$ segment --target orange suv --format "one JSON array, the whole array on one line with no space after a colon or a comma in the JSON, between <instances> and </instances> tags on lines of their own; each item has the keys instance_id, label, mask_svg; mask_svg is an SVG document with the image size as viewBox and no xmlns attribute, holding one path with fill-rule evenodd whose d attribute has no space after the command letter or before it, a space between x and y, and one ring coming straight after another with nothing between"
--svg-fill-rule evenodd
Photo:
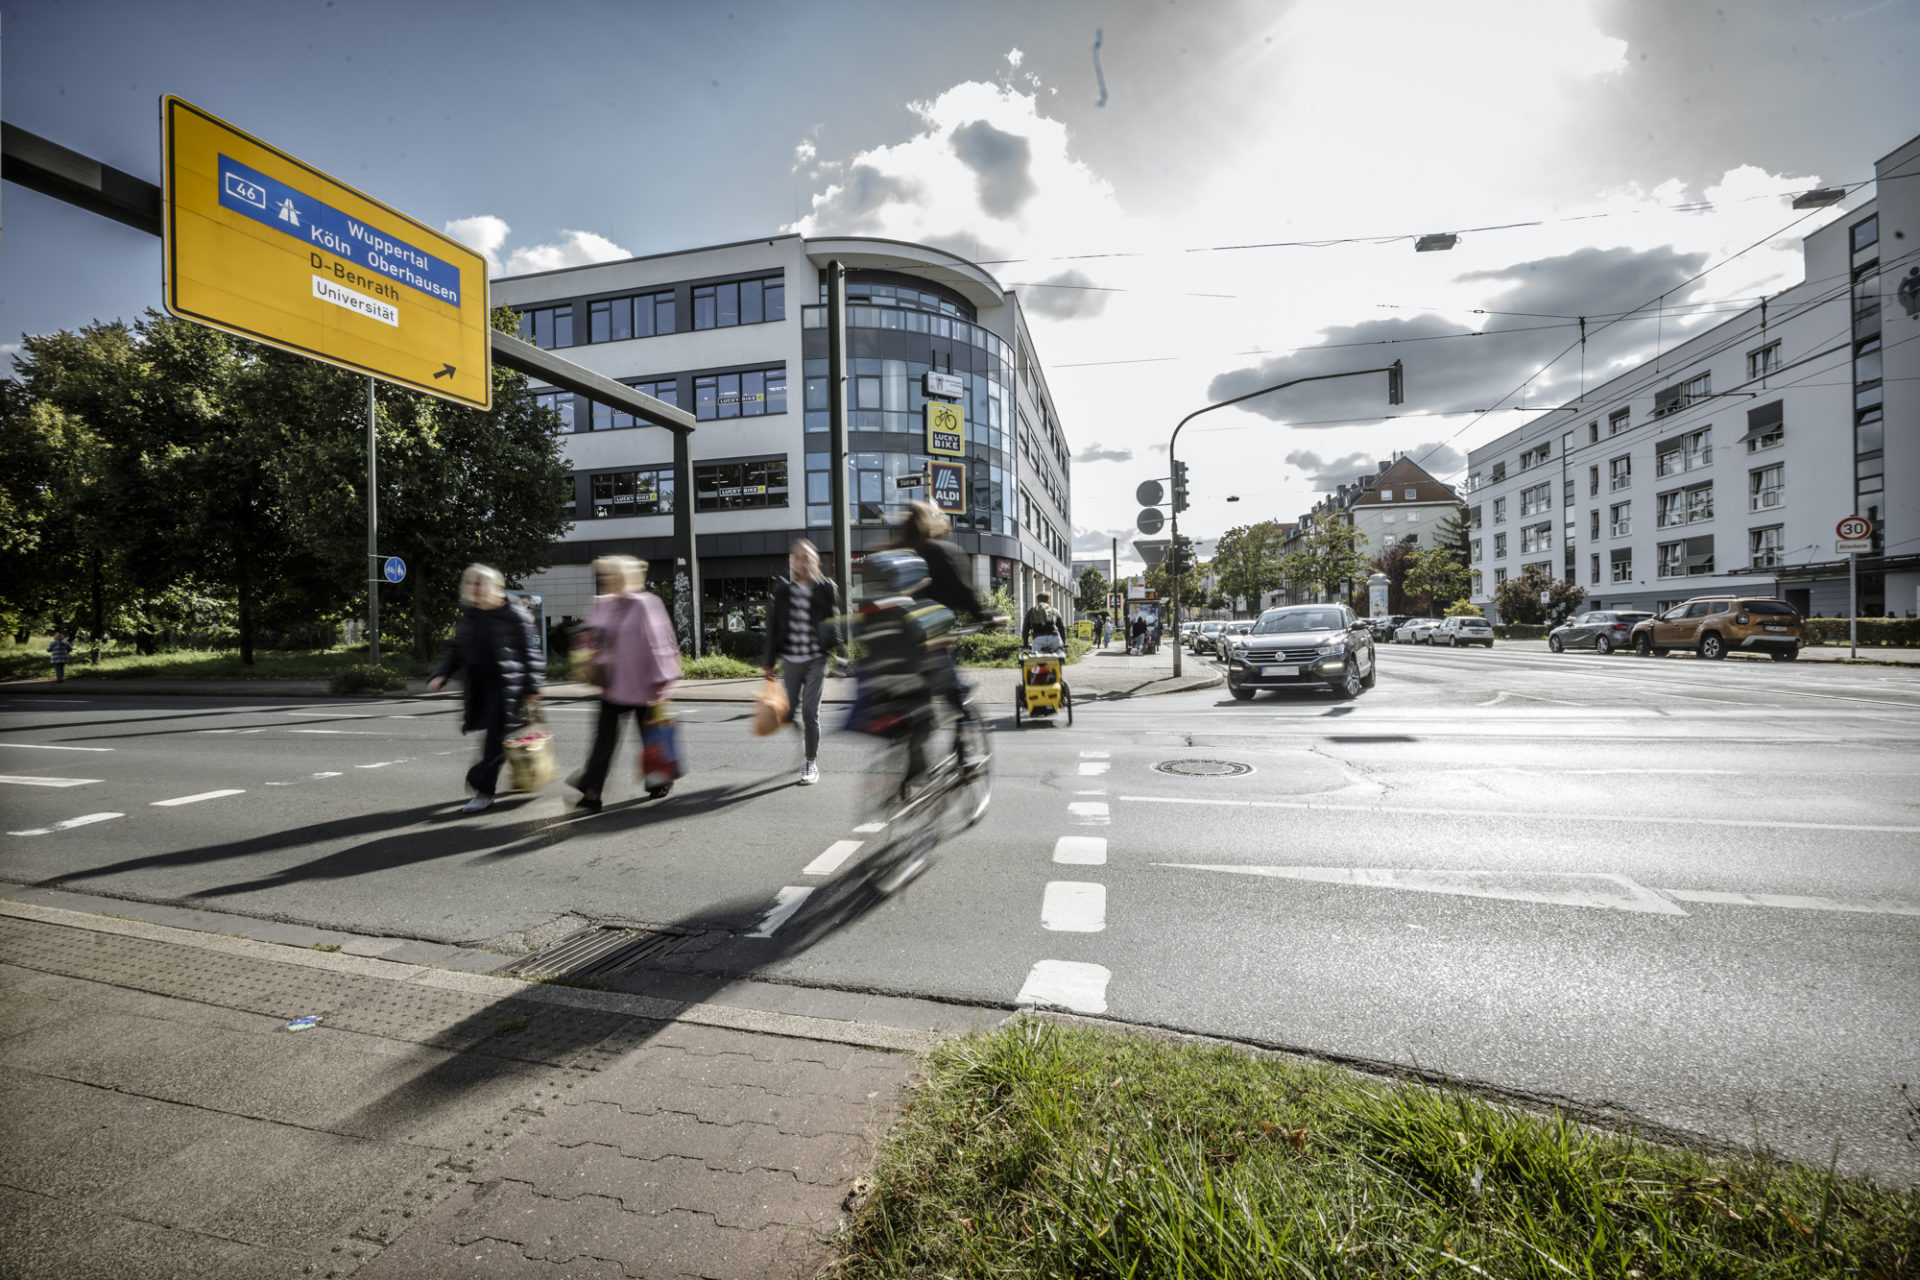
<instances>
[{"instance_id":1,"label":"orange suv","mask_svg":"<svg viewBox=\"0 0 1920 1280\"><path fill-rule=\"evenodd\" d=\"M1776 661L1794 661L1806 639L1805 623L1792 606L1777 599L1740 596L1717 596L1694 598L1635 625L1630 637L1639 656L1664 655L1671 649L1692 648L1705 660L1723 659L1730 649L1768 653Z\"/></svg>"}]
</instances>

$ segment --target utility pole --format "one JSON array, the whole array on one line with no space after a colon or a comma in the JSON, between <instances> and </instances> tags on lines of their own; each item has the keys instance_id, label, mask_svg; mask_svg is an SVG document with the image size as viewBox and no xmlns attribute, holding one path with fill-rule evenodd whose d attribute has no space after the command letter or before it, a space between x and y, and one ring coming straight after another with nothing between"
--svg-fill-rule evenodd
<instances>
[{"instance_id":1,"label":"utility pole","mask_svg":"<svg viewBox=\"0 0 1920 1280\"><path fill-rule=\"evenodd\" d=\"M844 609L851 609L852 531L847 489L848 430L846 396L846 270L839 260L830 260L826 266L828 292L827 321L830 458L830 500L832 504L832 532L835 557L835 573Z\"/></svg>"},{"instance_id":2,"label":"utility pole","mask_svg":"<svg viewBox=\"0 0 1920 1280\"><path fill-rule=\"evenodd\" d=\"M379 587L382 575L378 551L377 522L377 454L375 379L369 376L367 405L367 545L369 605L368 610L369 662L377 666L381 661L380 644Z\"/></svg>"}]
</instances>

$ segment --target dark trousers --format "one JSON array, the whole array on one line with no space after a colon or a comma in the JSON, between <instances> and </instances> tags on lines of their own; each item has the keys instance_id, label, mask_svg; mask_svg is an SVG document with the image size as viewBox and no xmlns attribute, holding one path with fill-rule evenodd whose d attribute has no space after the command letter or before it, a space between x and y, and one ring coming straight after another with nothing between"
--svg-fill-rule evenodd
<instances>
[{"instance_id":1,"label":"dark trousers","mask_svg":"<svg viewBox=\"0 0 1920 1280\"><path fill-rule=\"evenodd\" d=\"M471 697L479 711L483 735L482 754L466 775L467 786L475 793L491 797L496 793L498 773L505 760L504 740L508 729L505 687L497 666L469 666L465 676Z\"/></svg>"},{"instance_id":2,"label":"dark trousers","mask_svg":"<svg viewBox=\"0 0 1920 1280\"><path fill-rule=\"evenodd\" d=\"M935 702L945 700L950 703L956 714L957 721L971 721L973 717L966 700L969 691L959 677L952 647L944 647L929 654L926 659L925 673L930 694ZM931 723L910 737L908 745L908 777L916 778L927 768L926 749L934 731ZM957 743L956 748L962 767L972 763L963 747Z\"/></svg>"},{"instance_id":3,"label":"dark trousers","mask_svg":"<svg viewBox=\"0 0 1920 1280\"><path fill-rule=\"evenodd\" d=\"M51 664L56 678L56 682L64 682L64 670L66 663L63 661L56 661Z\"/></svg>"},{"instance_id":4,"label":"dark trousers","mask_svg":"<svg viewBox=\"0 0 1920 1280\"><path fill-rule=\"evenodd\" d=\"M789 704L789 721L799 721L803 729L805 760L816 760L820 738L819 714L827 659L823 653L809 658L781 658L781 670L785 691Z\"/></svg>"},{"instance_id":5,"label":"dark trousers","mask_svg":"<svg viewBox=\"0 0 1920 1280\"><path fill-rule=\"evenodd\" d=\"M644 724L648 707L619 705L603 699L600 703L594 740L590 755L576 785L583 794L598 797L602 790L617 746L620 719L627 714L633 715L637 736Z\"/></svg>"}]
</instances>

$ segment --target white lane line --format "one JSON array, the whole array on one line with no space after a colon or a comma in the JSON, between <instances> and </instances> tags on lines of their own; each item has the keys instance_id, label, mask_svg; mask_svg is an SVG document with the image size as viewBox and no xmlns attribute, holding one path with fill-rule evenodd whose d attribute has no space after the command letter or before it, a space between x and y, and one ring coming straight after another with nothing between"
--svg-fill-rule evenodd
<instances>
[{"instance_id":1,"label":"white lane line","mask_svg":"<svg viewBox=\"0 0 1920 1280\"><path fill-rule=\"evenodd\" d=\"M316 772L309 776L315 779L321 779L342 776L342 773L338 771L327 771L323 772Z\"/></svg>"},{"instance_id":2,"label":"white lane line","mask_svg":"<svg viewBox=\"0 0 1920 1280\"><path fill-rule=\"evenodd\" d=\"M398 760L356 765L354 767L360 769L375 769L389 766L395 764L405 762Z\"/></svg>"},{"instance_id":3,"label":"white lane line","mask_svg":"<svg viewBox=\"0 0 1920 1280\"><path fill-rule=\"evenodd\" d=\"M94 752L112 752L111 748L59 745L49 744L0 743L0 747L8 747L22 749L62 750L67 751Z\"/></svg>"},{"instance_id":4,"label":"white lane line","mask_svg":"<svg viewBox=\"0 0 1920 1280\"><path fill-rule=\"evenodd\" d=\"M264 728L251 728L249 729L205 729L194 731L201 734L254 734L264 732Z\"/></svg>"},{"instance_id":5,"label":"white lane line","mask_svg":"<svg viewBox=\"0 0 1920 1280\"><path fill-rule=\"evenodd\" d=\"M333 719L357 719L380 718L376 713L343 713L331 711L286 711L286 715L299 717Z\"/></svg>"},{"instance_id":6,"label":"white lane line","mask_svg":"<svg viewBox=\"0 0 1920 1280\"><path fill-rule=\"evenodd\" d=\"M1103 884L1088 882L1052 881L1045 886L1042 908L1042 926L1051 931L1092 933L1103 931L1105 926L1106 888Z\"/></svg>"},{"instance_id":7,"label":"white lane line","mask_svg":"<svg viewBox=\"0 0 1920 1280\"><path fill-rule=\"evenodd\" d=\"M1110 752L1103 750L1082 750L1079 754L1081 759L1088 760L1106 760L1110 758Z\"/></svg>"},{"instance_id":8,"label":"white lane line","mask_svg":"<svg viewBox=\"0 0 1920 1280\"><path fill-rule=\"evenodd\" d=\"M1111 974L1107 967L1088 963L1042 959L1032 967L1016 999L1016 1005L1062 1008L1072 1012L1094 1015L1105 1013L1107 1008L1106 993Z\"/></svg>"},{"instance_id":9,"label":"white lane line","mask_svg":"<svg viewBox=\"0 0 1920 1280\"><path fill-rule=\"evenodd\" d=\"M294 729L287 732L294 734L323 735L372 736L390 736L377 731L363 731L320 729Z\"/></svg>"},{"instance_id":10,"label":"white lane line","mask_svg":"<svg viewBox=\"0 0 1920 1280\"><path fill-rule=\"evenodd\" d=\"M1747 771L1707 768L1620 768L1598 769L1575 765L1536 769L1508 769L1507 772L1528 776L1554 776L1565 774L1580 776L1634 775L1658 776L1670 775L1755 776Z\"/></svg>"},{"instance_id":11,"label":"white lane line","mask_svg":"<svg viewBox=\"0 0 1920 1280\"><path fill-rule=\"evenodd\" d=\"M1082 825L1109 825L1111 820L1109 803L1101 801L1077 801L1069 804L1069 810L1075 823Z\"/></svg>"},{"instance_id":12,"label":"white lane line","mask_svg":"<svg viewBox=\"0 0 1920 1280\"><path fill-rule=\"evenodd\" d=\"M9 832L8 834L18 836L38 836L123 817L123 813L105 812L86 815L55 823L51 827Z\"/></svg>"},{"instance_id":13,"label":"white lane line","mask_svg":"<svg viewBox=\"0 0 1920 1280\"><path fill-rule=\"evenodd\" d=\"M786 886L779 890L773 907L767 913L757 928L745 936L753 938L768 938L797 911L813 890L811 886Z\"/></svg>"},{"instance_id":14,"label":"white lane line","mask_svg":"<svg viewBox=\"0 0 1920 1280\"><path fill-rule=\"evenodd\" d=\"M1405 806L1355 805L1307 802L1213 799L1185 797L1122 795L1120 800L1151 803L1287 809L1301 811L1340 812L1459 818L1486 818L1531 821L1529 814L1505 810L1481 809L1451 809ZM1881 824L1856 824L1623 814L1619 813L1562 813L1556 813L1556 820L1602 824L1624 822L1664 825L1909 834L1920 834L1920 826Z\"/></svg>"},{"instance_id":15,"label":"white lane line","mask_svg":"<svg viewBox=\"0 0 1920 1280\"><path fill-rule=\"evenodd\" d=\"M1812 896L1689 890L1658 890L1664 895L1675 900L1699 904L1760 906L1770 908L1920 916L1920 905L1878 899L1846 900Z\"/></svg>"},{"instance_id":16,"label":"white lane line","mask_svg":"<svg viewBox=\"0 0 1920 1280\"><path fill-rule=\"evenodd\" d=\"M1108 790L1105 786L1096 788L1077 790L1072 793L1078 796L1099 796L1108 794Z\"/></svg>"},{"instance_id":17,"label":"white lane line","mask_svg":"<svg viewBox=\"0 0 1920 1280\"><path fill-rule=\"evenodd\" d=\"M151 802L154 807L166 807L179 806L244 793L244 789L223 789L160 801Z\"/></svg>"},{"instance_id":18,"label":"white lane line","mask_svg":"<svg viewBox=\"0 0 1920 1280\"><path fill-rule=\"evenodd\" d=\"M1053 861L1060 864L1083 865L1104 865L1107 860L1108 840L1102 837L1065 836L1057 839L1053 854Z\"/></svg>"},{"instance_id":19,"label":"white lane line","mask_svg":"<svg viewBox=\"0 0 1920 1280\"><path fill-rule=\"evenodd\" d=\"M1417 870L1309 866L1155 863L1158 867L1210 871L1354 887L1377 888L1589 908L1599 908L1676 916L1689 914L1655 892L1620 874L1463 870Z\"/></svg>"},{"instance_id":20,"label":"white lane line","mask_svg":"<svg viewBox=\"0 0 1920 1280\"><path fill-rule=\"evenodd\" d=\"M4 775L0 775L0 784L63 788L90 784L102 781L97 779Z\"/></svg>"},{"instance_id":21,"label":"white lane line","mask_svg":"<svg viewBox=\"0 0 1920 1280\"><path fill-rule=\"evenodd\" d=\"M858 825L852 829L858 834L875 834L885 830L887 824L883 822L871 822Z\"/></svg>"},{"instance_id":22,"label":"white lane line","mask_svg":"<svg viewBox=\"0 0 1920 1280\"><path fill-rule=\"evenodd\" d=\"M1099 776L1107 773L1111 767L1110 762L1098 761L1084 761L1079 764L1078 771L1079 775L1084 777Z\"/></svg>"},{"instance_id":23,"label":"white lane line","mask_svg":"<svg viewBox=\"0 0 1920 1280\"><path fill-rule=\"evenodd\" d=\"M844 840L836 842L803 868L803 874L811 876L825 876L833 874L850 856L862 847L864 842L853 840Z\"/></svg>"}]
</instances>

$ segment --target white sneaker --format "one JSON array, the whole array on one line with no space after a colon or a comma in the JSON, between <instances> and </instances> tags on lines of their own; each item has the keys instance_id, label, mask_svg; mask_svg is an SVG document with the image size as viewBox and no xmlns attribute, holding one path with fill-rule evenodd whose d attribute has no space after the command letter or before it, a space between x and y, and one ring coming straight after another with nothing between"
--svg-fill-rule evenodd
<instances>
[{"instance_id":1,"label":"white sneaker","mask_svg":"<svg viewBox=\"0 0 1920 1280\"><path fill-rule=\"evenodd\" d=\"M815 785L819 780L820 774L816 763L812 761L807 761L803 765L799 781L801 785Z\"/></svg>"}]
</instances>

